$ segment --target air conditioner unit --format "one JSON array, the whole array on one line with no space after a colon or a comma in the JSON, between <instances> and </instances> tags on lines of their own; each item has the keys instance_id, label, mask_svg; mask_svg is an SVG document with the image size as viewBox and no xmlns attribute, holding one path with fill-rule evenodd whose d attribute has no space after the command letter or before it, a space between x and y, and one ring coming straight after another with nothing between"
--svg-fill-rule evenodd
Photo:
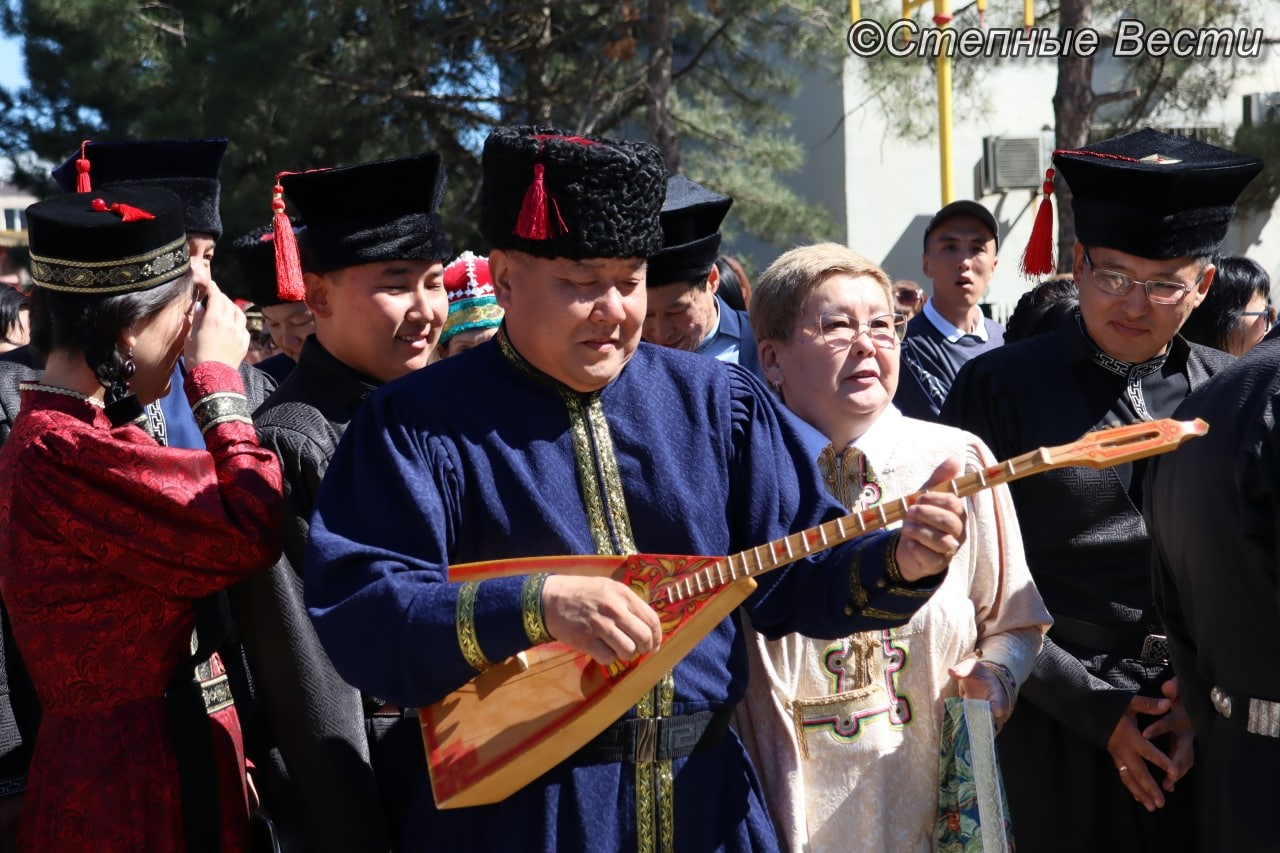
<instances>
[{"instance_id":1,"label":"air conditioner unit","mask_svg":"<svg viewBox=\"0 0 1280 853\"><path fill-rule=\"evenodd\" d=\"M1280 121L1280 92L1262 92L1243 95L1243 124L1248 125L1270 123Z\"/></svg>"},{"instance_id":2,"label":"air conditioner unit","mask_svg":"<svg viewBox=\"0 0 1280 853\"><path fill-rule=\"evenodd\" d=\"M990 193L1021 189L1039 189L1044 181L1046 170L1050 167L1054 145L1053 134L1045 132L1037 135L984 137L983 179L985 192Z\"/></svg>"}]
</instances>

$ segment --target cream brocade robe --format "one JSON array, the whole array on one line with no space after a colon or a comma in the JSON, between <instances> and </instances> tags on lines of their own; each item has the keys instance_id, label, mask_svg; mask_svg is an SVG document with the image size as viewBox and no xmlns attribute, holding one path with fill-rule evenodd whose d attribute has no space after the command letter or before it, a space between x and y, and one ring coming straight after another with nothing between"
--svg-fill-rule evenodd
<instances>
[{"instance_id":1,"label":"cream brocade robe","mask_svg":"<svg viewBox=\"0 0 1280 853\"><path fill-rule=\"evenodd\" d=\"M798 851L881 851L895 853L932 850L939 784L940 730L944 698L959 694L947 668L974 654L1009 667L1019 684L1028 676L1051 619L1026 567L1021 537L1008 489L1004 485L967 498L967 537L940 588L906 626L888 631L858 634L832 642L792 634L773 642L746 628L752 680L733 721L757 768L783 848ZM988 449L976 436L950 427L907 418L891 405L855 444L866 456L884 501L917 491L946 457L960 458L967 471L994 464ZM809 426L815 460L826 440Z\"/></svg>"}]
</instances>

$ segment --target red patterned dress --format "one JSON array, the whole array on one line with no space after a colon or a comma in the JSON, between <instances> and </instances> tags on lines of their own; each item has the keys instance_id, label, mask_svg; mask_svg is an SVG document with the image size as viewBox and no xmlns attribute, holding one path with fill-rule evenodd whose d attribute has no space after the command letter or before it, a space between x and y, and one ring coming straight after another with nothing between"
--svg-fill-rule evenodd
<instances>
[{"instance_id":1,"label":"red patterned dress","mask_svg":"<svg viewBox=\"0 0 1280 853\"><path fill-rule=\"evenodd\" d=\"M112 428L103 410L75 397L29 389L0 458L0 517L9 519L0 536L0 587L44 712L34 751L19 835L20 849L174 851L185 849L178 768L163 695L172 674L188 660L194 620L192 601L229 586L247 574L270 566L279 555L280 472L273 452L259 448L252 425L230 418L207 428L207 452L162 447L135 425ZM248 813L238 719L222 712L211 719L220 797L223 851L248 849ZM216 392L243 392L239 374L224 365L206 362L192 369L185 388L192 405Z\"/></svg>"}]
</instances>

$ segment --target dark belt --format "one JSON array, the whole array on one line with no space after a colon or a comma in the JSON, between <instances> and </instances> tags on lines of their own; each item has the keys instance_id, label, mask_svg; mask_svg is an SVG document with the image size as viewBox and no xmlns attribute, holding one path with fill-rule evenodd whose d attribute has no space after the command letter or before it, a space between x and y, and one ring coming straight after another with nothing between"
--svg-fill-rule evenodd
<instances>
[{"instance_id":1,"label":"dark belt","mask_svg":"<svg viewBox=\"0 0 1280 853\"><path fill-rule=\"evenodd\" d=\"M1168 661L1168 648L1166 635L1149 633L1139 624L1105 626L1055 614L1049 636L1056 641L1061 641L1124 658L1136 660L1152 665L1166 665Z\"/></svg>"},{"instance_id":2,"label":"dark belt","mask_svg":"<svg viewBox=\"0 0 1280 853\"><path fill-rule=\"evenodd\" d=\"M727 729L732 712L730 708L716 712L706 711L666 718L631 718L617 721L568 759L567 763L573 766L608 763L647 763L672 760L708 750L718 745Z\"/></svg>"}]
</instances>

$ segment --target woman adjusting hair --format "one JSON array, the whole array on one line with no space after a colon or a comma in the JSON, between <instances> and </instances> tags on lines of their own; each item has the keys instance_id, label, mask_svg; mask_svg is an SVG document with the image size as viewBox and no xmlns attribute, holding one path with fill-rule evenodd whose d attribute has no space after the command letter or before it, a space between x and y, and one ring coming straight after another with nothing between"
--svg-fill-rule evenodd
<instances>
[{"instance_id":1,"label":"woman adjusting hair","mask_svg":"<svg viewBox=\"0 0 1280 853\"><path fill-rule=\"evenodd\" d=\"M179 198L167 190L135 188L71 194L42 201L27 209L35 293L31 313L33 343L48 359L39 381L22 384L22 406L0 459L0 587L44 713L35 748L18 842L22 849L248 849L248 807L240 730L235 716L210 717L192 673L193 602L271 564L279 552L280 472L273 453L259 449L238 372L249 341L242 312L210 283L205 305L197 302ZM162 447L146 430L145 406L167 393L175 363L186 352L186 393L207 446L205 451Z\"/></svg>"}]
</instances>

